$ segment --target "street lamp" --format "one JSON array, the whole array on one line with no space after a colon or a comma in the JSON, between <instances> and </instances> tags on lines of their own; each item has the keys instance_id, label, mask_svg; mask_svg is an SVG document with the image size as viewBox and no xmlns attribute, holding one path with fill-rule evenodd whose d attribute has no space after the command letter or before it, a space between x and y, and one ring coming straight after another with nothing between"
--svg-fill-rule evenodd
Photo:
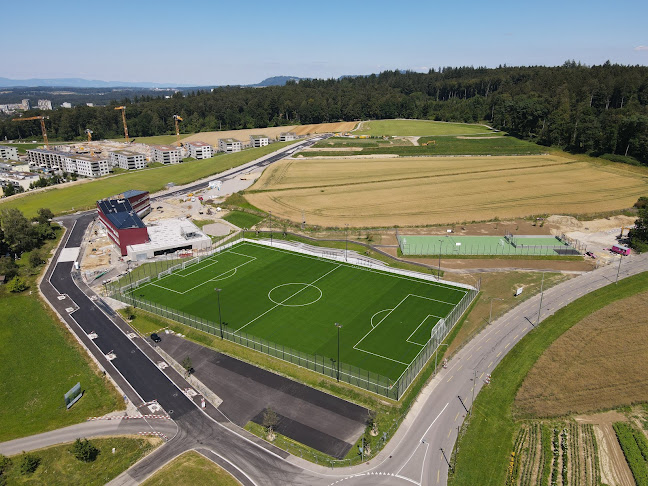
<instances>
[{"instance_id":1,"label":"street lamp","mask_svg":"<svg viewBox=\"0 0 648 486\"><path fill-rule=\"evenodd\" d=\"M345 224L345 261L349 261L347 260L348 244L348 224Z\"/></svg>"},{"instance_id":2,"label":"street lamp","mask_svg":"<svg viewBox=\"0 0 648 486\"><path fill-rule=\"evenodd\" d=\"M133 307L137 307L136 306L134 302L133 292L132 275L130 266L131 264L131 260L128 260L127 263L128 272L129 276L130 290L131 300L131 304Z\"/></svg>"},{"instance_id":3,"label":"street lamp","mask_svg":"<svg viewBox=\"0 0 648 486\"><path fill-rule=\"evenodd\" d=\"M437 361L439 348L438 350L438 347L435 353L435 365L434 372L436 376L437 370ZM446 346L447 348L448 344L441 344L437 347Z\"/></svg>"},{"instance_id":4,"label":"street lamp","mask_svg":"<svg viewBox=\"0 0 648 486\"><path fill-rule=\"evenodd\" d=\"M440 238L439 241L440 245L439 247L439 251L438 270L438 279L440 279L441 265L441 250L443 241Z\"/></svg>"},{"instance_id":5,"label":"street lamp","mask_svg":"<svg viewBox=\"0 0 648 486\"><path fill-rule=\"evenodd\" d=\"M338 345L337 348L337 382L339 382L340 374L340 330L342 327L342 325L338 323L334 323L337 328Z\"/></svg>"},{"instance_id":6,"label":"street lamp","mask_svg":"<svg viewBox=\"0 0 648 486\"><path fill-rule=\"evenodd\" d=\"M273 234L272 231L272 211L269 211L270 225L270 231L271 247L272 245Z\"/></svg>"},{"instance_id":7,"label":"street lamp","mask_svg":"<svg viewBox=\"0 0 648 486\"><path fill-rule=\"evenodd\" d=\"M218 307L219 315L219 322L221 339L223 339L223 333L221 311L220 300L220 296L221 290L222 289L218 288L213 289L217 292Z\"/></svg>"},{"instance_id":8,"label":"street lamp","mask_svg":"<svg viewBox=\"0 0 648 486\"><path fill-rule=\"evenodd\" d=\"M492 310L493 300L505 301L503 300L505 299L492 297L490 300L490 308L488 324L490 325L492 321Z\"/></svg>"}]
</instances>

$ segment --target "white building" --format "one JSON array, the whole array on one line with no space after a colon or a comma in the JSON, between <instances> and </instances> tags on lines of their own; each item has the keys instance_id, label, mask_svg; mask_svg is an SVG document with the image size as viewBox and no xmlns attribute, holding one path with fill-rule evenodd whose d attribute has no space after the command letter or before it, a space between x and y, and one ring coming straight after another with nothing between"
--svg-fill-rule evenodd
<instances>
[{"instance_id":1,"label":"white building","mask_svg":"<svg viewBox=\"0 0 648 486\"><path fill-rule=\"evenodd\" d=\"M67 157L67 154L57 151L45 149L30 149L26 151L30 166L50 170L63 170L63 159Z\"/></svg>"},{"instance_id":2,"label":"white building","mask_svg":"<svg viewBox=\"0 0 648 486\"><path fill-rule=\"evenodd\" d=\"M198 141L184 143L184 146L188 153L189 157L197 159L204 159L209 158L213 156L214 152L213 146L204 142Z\"/></svg>"},{"instance_id":3,"label":"white building","mask_svg":"<svg viewBox=\"0 0 648 486\"><path fill-rule=\"evenodd\" d=\"M78 155L73 157L66 157L64 160L64 171L69 172L73 172L82 176L93 178L110 174L110 164L107 158ZM68 167L74 170L67 170Z\"/></svg>"},{"instance_id":4,"label":"white building","mask_svg":"<svg viewBox=\"0 0 648 486\"><path fill-rule=\"evenodd\" d=\"M38 100L37 108L41 110L52 110L52 104L50 100Z\"/></svg>"},{"instance_id":5,"label":"white building","mask_svg":"<svg viewBox=\"0 0 648 486\"><path fill-rule=\"evenodd\" d=\"M242 149L242 142L231 138L226 139L219 139L218 143L219 151L229 153L236 152L240 152Z\"/></svg>"},{"instance_id":6,"label":"white building","mask_svg":"<svg viewBox=\"0 0 648 486\"><path fill-rule=\"evenodd\" d=\"M181 149L178 147L167 145L152 145L151 148L151 160L157 162L162 163L166 165L171 164L177 164L182 162Z\"/></svg>"},{"instance_id":7,"label":"white building","mask_svg":"<svg viewBox=\"0 0 648 486\"><path fill-rule=\"evenodd\" d=\"M280 134L279 141L283 142L288 141L293 141L297 139L297 135L293 132L284 132Z\"/></svg>"},{"instance_id":8,"label":"white building","mask_svg":"<svg viewBox=\"0 0 648 486\"><path fill-rule=\"evenodd\" d=\"M117 166L122 169L129 170L141 169L146 167L146 163L145 156L141 153L125 149L110 152L110 162L113 167Z\"/></svg>"},{"instance_id":9,"label":"white building","mask_svg":"<svg viewBox=\"0 0 648 486\"><path fill-rule=\"evenodd\" d=\"M269 144L269 139L267 136L263 135L251 135L250 138L250 145L252 148L256 148L266 146L270 145Z\"/></svg>"},{"instance_id":10,"label":"white building","mask_svg":"<svg viewBox=\"0 0 648 486\"><path fill-rule=\"evenodd\" d=\"M62 108L72 108L72 104L69 102L63 102L61 105Z\"/></svg>"},{"instance_id":11,"label":"white building","mask_svg":"<svg viewBox=\"0 0 648 486\"><path fill-rule=\"evenodd\" d=\"M149 241L145 243L130 245L127 246L127 253L130 260L142 260L163 254L178 251L184 251L205 250L211 248L211 238L203 233L195 224L188 220L184 219L170 219L156 221L146 226L148 233Z\"/></svg>"},{"instance_id":12,"label":"white building","mask_svg":"<svg viewBox=\"0 0 648 486\"><path fill-rule=\"evenodd\" d=\"M14 188L22 187L25 191L29 190L31 182L36 182L39 178L38 174L26 172L8 171L0 171L0 184L3 188L9 184L13 184Z\"/></svg>"},{"instance_id":13,"label":"white building","mask_svg":"<svg viewBox=\"0 0 648 486\"><path fill-rule=\"evenodd\" d=\"M17 148L15 147L4 146L0 145L0 159L3 160L19 160L18 155Z\"/></svg>"}]
</instances>

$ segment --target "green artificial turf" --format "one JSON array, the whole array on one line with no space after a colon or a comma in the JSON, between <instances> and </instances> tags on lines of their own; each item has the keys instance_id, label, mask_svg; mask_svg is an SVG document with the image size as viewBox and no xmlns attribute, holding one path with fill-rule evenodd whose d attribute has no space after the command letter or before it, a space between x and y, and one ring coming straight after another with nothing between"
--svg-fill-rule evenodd
<instances>
[{"instance_id":1,"label":"green artificial turf","mask_svg":"<svg viewBox=\"0 0 648 486\"><path fill-rule=\"evenodd\" d=\"M466 293L465 289L449 285L352 265L243 241L230 249L137 288L133 292L134 298L164 306L184 317L197 317L200 329L204 319L210 322L212 333L219 334L219 300L215 287L220 288L220 310L225 332L244 338L249 337L264 343L269 342L286 347L286 352L315 355L322 366L334 369L331 359L337 360L337 323L342 325L340 332L340 363L372 372L392 380L397 380L427 342L434 327L441 318L446 318Z\"/></svg>"}]
</instances>

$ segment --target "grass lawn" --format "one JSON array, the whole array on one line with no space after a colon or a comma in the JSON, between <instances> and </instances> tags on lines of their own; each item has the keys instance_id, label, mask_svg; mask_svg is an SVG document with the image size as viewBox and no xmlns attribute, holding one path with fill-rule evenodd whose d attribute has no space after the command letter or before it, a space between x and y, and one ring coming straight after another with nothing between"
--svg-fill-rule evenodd
<instances>
[{"instance_id":1,"label":"grass lawn","mask_svg":"<svg viewBox=\"0 0 648 486\"><path fill-rule=\"evenodd\" d=\"M240 228L251 228L266 217L241 211L230 211L227 215L222 218Z\"/></svg>"},{"instance_id":2,"label":"grass lawn","mask_svg":"<svg viewBox=\"0 0 648 486\"><path fill-rule=\"evenodd\" d=\"M441 122L428 120L374 120L363 123L361 128L352 133L359 135L388 136L417 136L450 135L468 135L491 132L491 130L483 125Z\"/></svg>"},{"instance_id":3,"label":"grass lawn","mask_svg":"<svg viewBox=\"0 0 648 486\"><path fill-rule=\"evenodd\" d=\"M232 154L222 155L209 159L151 169L139 170L61 188L53 187L47 190L38 192L29 192L23 195L0 200L0 209L15 207L19 209L28 217L34 216L39 208L48 207L56 214L60 214L94 207L96 200L117 194L129 189L145 190L152 193L163 189L168 182L173 182L178 185L188 183L223 171L244 164L294 142L283 142L260 148L251 149Z\"/></svg>"},{"instance_id":4,"label":"grass lawn","mask_svg":"<svg viewBox=\"0 0 648 486\"><path fill-rule=\"evenodd\" d=\"M142 486L171 486L192 484L210 486L236 486L240 484L237 480L226 471L200 454L194 451L189 451L176 458L157 472L142 484Z\"/></svg>"},{"instance_id":5,"label":"grass lawn","mask_svg":"<svg viewBox=\"0 0 648 486\"><path fill-rule=\"evenodd\" d=\"M3 381L0 390L0 442L51 430L84 421L88 416L98 416L123 407L120 397L106 379L96 373L85 353L40 300L36 293L36 289L32 287L34 293L30 295L29 290L19 295L1 295L0 300L0 372ZM78 382L82 385L84 396L70 409L66 411L63 395Z\"/></svg>"},{"instance_id":6,"label":"grass lawn","mask_svg":"<svg viewBox=\"0 0 648 486\"><path fill-rule=\"evenodd\" d=\"M220 310L227 334L237 341L247 336L277 343L283 352L309 354L327 374L332 370L330 359L337 355L337 334L332 323L342 323L340 354L341 370L349 369L348 365L370 371L396 381L430 339L430 334L440 320L447 318L467 292L464 288L357 267L341 262L327 260L251 243L244 242L228 250L135 289L135 298L153 302L209 322L212 327L220 320L214 284L221 288Z\"/></svg>"},{"instance_id":7,"label":"grass lawn","mask_svg":"<svg viewBox=\"0 0 648 486\"><path fill-rule=\"evenodd\" d=\"M348 146L358 147L358 151L306 151L298 152L298 156L310 157L317 156L325 156L336 157L354 155L396 154L402 156L465 155L531 155L545 153L548 149L533 143L507 136L496 136L493 138L485 137L465 139L453 137L444 137L440 138L426 137L419 139L419 146L386 146L382 145L375 147L369 146L351 141ZM435 140L437 144L424 146L422 144L430 140Z\"/></svg>"},{"instance_id":8,"label":"grass lawn","mask_svg":"<svg viewBox=\"0 0 648 486\"><path fill-rule=\"evenodd\" d=\"M455 447L456 455L455 473L448 478L450 486L475 485L498 485L505 484L508 466L518 425L513 419L512 406L517 392L527 374L541 355L556 339L573 326L592 313L615 301L631 296L648 289L648 271L638 275L621 280L618 285L612 284L586 295L556 313L527 335L507 354L493 372L491 385L482 389L475 401L473 409L473 418L465 424L465 430Z\"/></svg>"},{"instance_id":9,"label":"grass lawn","mask_svg":"<svg viewBox=\"0 0 648 486\"><path fill-rule=\"evenodd\" d=\"M6 473L7 485L41 485L45 484L67 486L73 484L82 484L86 486L103 485L109 482L159 445L161 441L156 439L122 437L104 438L91 439L91 443L101 451L93 462L86 463L78 460L69 451L70 444L60 445L36 451L32 453L42 460L35 472L29 475L21 475L20 470L21 455L12 456L12 465ZM117 450L112 454L113 446Z\"/></svg>"}]
</instances>

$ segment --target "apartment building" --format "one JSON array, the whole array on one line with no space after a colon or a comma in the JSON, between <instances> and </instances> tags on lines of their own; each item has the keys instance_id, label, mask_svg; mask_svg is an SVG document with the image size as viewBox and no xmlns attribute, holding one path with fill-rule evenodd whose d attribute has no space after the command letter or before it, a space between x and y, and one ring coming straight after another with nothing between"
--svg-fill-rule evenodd
<instances>
[{"instance_id":1,"label":"apartment building","mask_svg":"<svg viewBox=\"0 0 648 486\"><path fill-rule=\"evenodd\" d=\"M198 141L188 142L184 144L185 149L187 150L188 156L197 159L204 159L212 157L214 155L214 151L213 146L204 142Z\"/></svg>"},{"instance_id":2,"label":"apartment building","mask_svg":"<svg viewBox=\"0 0 648 486\"><path fill-rule=\"evenodd\" d=\"M240 152L242 149L242 142L231 138L226 139L219 139L218 143L219 151L229 153L236 152Z\"/></svg>"},{"instance_id":3,"label":"apartment building","mask_svg":"<svg viewBox=\"0 0 648 486\"><path fill-rule=\"evenodd\" d=\"M110 162L113 167L117 166L120 168L127 170L134 170L146 167L146 163L145 156L141 153L126 149L110 152L109 157Z\"/></svg>"},{"instance_id":4,"label":"apartment building","mask_svg":"<svg viewBox=\"0 0 648 486\"><path fill-rule=\"evenodd\" d=\"M251 135L250 138L250 145L252 148L256 148L266 146L270 145L269 144L269 139L267 136L263 135Z\"/></svg>"},{"instance_id":5,"label":"apartment building","mask_svg":"<svg viewBox=\"0 0 648 486\"><path fill-rule=\"evenodd\" d=\"M151 160L157 162L162 163L166 165L173 164L177 164L182 162L181 149L178 147L167 145L152 145L151 148Z\"/></svg>"},{"instance_id":6,"label":"apartment building","mask_svg":"<svg viewBox=\"0 0 648 486\"><path fill-rule=\"evenodd\" d=\"M18 157L17 147L4 146L0 145L0 160L19 160Z\"/></svg>"},{"instance_id":7,"label":"apartment building","mask_svg":"<svg viewBox=\"0 0 648 486\"><path fill-rule=\"evenodd\" d=\"M288 141L293 141L297 139L297 135L293 132L284 132L280 134L279 141L283 142Z\"/></svg>"}]
</instances>

